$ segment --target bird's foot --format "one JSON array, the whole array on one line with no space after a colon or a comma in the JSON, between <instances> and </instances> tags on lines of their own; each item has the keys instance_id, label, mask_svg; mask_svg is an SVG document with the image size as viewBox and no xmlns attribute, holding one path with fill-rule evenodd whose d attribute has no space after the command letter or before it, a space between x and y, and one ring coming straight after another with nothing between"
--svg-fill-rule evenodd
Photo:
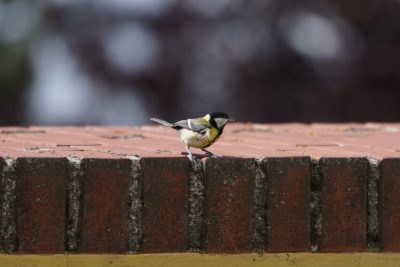
<instances>
[{"instance_id":1,"label":"bird's foot","mask_svg":"<svg viewBox=\"0 0 400 267\"><path fill-rule=\"evenodd\" d=\"M204 151L207 157L218 158L222 157L221 156L213 153L207 150L203 149L202 151Z\"/></svg>"},{"instance_id":2,"label":"bird's foot","mask_svg":"<svg viewBox=\"0 0 400 267\"><path fill-rule=\"evenodd\" d=\"M187 156L188 159L192 161L197 159L197 157L192 154L186 153L188 152L181 152L181 155Z\"/></svg>"}]
</instances>

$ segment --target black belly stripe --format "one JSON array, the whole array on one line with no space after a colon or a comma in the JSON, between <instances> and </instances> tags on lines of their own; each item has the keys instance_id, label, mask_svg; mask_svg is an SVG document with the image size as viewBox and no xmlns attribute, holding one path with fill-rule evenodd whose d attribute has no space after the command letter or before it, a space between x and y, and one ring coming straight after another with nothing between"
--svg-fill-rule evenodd
<instances>
[{"instance_id":1,"label":"black belly stripe","mask_svg":"<svg viewBox=\"0 0 400 267\"><path fill-rule=\"evenodd\" d=\"M209 140L211 141L205 146L202 148L206 148L212 145L221 135L223 131L223 129L220 129L218 132L218 133L213 140Z\"/></svg>"}]
</instances>

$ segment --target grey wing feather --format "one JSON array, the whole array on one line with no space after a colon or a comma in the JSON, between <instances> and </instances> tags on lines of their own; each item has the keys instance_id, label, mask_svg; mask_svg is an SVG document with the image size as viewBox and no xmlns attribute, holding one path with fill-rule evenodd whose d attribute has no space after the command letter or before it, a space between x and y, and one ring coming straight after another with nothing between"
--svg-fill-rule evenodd
<instances>
[{"instance_id":1,"label":"grey wing feather","mask_svg":"<svg viewBox=\"0 0 400 267\"><path fill-rule=\"evenodd\" d=\"M173 125L174 128L183 128L194 131L194 132L203 133L209 128L205 125L201 124L195 120L189 119L191 120L182 120L175 123Z\"/></svg>"}]
</instances>

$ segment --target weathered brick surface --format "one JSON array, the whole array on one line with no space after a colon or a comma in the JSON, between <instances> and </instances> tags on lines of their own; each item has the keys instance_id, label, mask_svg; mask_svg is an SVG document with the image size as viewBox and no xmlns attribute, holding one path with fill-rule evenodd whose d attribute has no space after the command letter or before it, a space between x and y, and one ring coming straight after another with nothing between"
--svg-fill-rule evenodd
<instances>
[{"instance_id":1,"label":"weathered brick surface","mask_svg":"<svg viewBox=\"0 0 400 267\"><path fill-rule=\"evenodd\" d=\"M308 251L310 248L310 159L307 157L298 157L294 158L269 158L265 166L267 182L267 194L266 223L267 227L266 236L266 246L265 250L271 252L281 252Z\"/></svg>"},{"instance_id":2,"label":"weathered brick surface","mask_svg":"<svg viewBox=\"0 0 400 267\"><path fill-rule=\"evenodd\" d=\"M363 158L324 158L321 163L322 181L322 203L321 207L322 219L322 229L321 240L319 246L320 252L341 252L364 251L367 247L366 235L367 219L367 189L368 161Z\"/></svg>"},{"instance_id":3,"label":"weathered brick surface","mask_svg":"<svg viewBox=\"0 0 400 267\"><path fill-rule=\"evenodd\" d=\"M204 231L187 234L195 228L188 227L189 162L183 154L185 150L176 132L168 128L159 126L125 127L0 127L0 158L17 158L17 211L16 222L18 252L54 253L64 251L65 207L65 157L83 159L84 178L81 216L78 221L78 252L125 252L135 241L135 251L139 246L139 252L172 252L188 250L190 236L196 236L196 247L211 252L243 252L261 248L265 244L266 251L303 251L309 248L308 234L313 242L313 249L319 247L320 251L346 252L366 250L368 241L380 240L383 251L400 251L400 222L397 191L399 173L397 161L400 157L400 123L366 124L267 124L236 123L227 125L222 138L209 150L224 157L220 159L207 159L205 165ZM137 213L134 221L137 225L128 227L129 216L129 174L132 155L140 158L144 173L139 178L143 187L143 214ZM366 232L368 215L370 227L375 215L367 208L376 208L366 194L373 186L367 187L368 171L367 157L380 161L379 218L380 232ZM321 206L312 210L313 215L310 219L310 206L306 205L311 185L304 157L309 157L315 162L321 162L321 168L313 168L314 179L321 174L322 183L314 197L321 200ZM254 158L272 159L265 169L267 186L265 208L259 183L260 169L255 169ZM14 213L7 214L7 225L11 226L7 240L8 251L14 250ZM137 236L128 238L128 230L133 227ZM192 149L192 153L204 155L201 150ZM266 211L265 228L261 215ZM253 185L257 176L257 188ZM321 235L315 233L322 228Z\"/></svg>"},{"instance_id":4,"label":"weathered brick surface","mask_svg":"<svg viewBox=\"0 0 400 267\"><path fill-rule=\"evenodd\" d=\"M380 216L381 242L382 250L386 252L400 252L400 158L391 158L389 159L384 159L380 164L380 193L379 191L380 199Z\"/></svg>"},{"instance_id":5,"label":"weathered brick surface","mask_svg":"<svg viewBox=\"0 0 400 267\"><path fill-rule=\"evenodd\" d=\"M187 158L142 158L141 163L143 170L143 234L142 245L140 249L141 252L180 252L189 250L188 233L188 196L189 162Z\"/></svg>"},{"instance_id":6,"label":"weathered brick surface","mask_svg":"<svg viewBox=\"0 0 400 267\"><path fill-rule=\"evenodd\" d=\"M62 158L20 158L17 160L16 173L16 216L17 238L17 252L22 253L64 253L65 211L66 187L66 159Z\"/></svg>"},{"instance_id":7,"label":"weathered brick surface","mask_svg":"<svg viewBox=\"0 0 400 267\"><path fill-rule=\"evenodd\" d=\"M127 231L128 233L129 189L129 180L131 161L127 159L87 159L82 162L85 169L85 180L83 184L83 210L81 236L81 246L78 248L79 252L96 253L104 252L111 253L123 253L127 251L128 238Z\"/></svg>"},{"instance_id":8,"label":"weathered brick surface","mask_svg":"<svg viewBox=\"0 0 400 267\"><path fill-rule=\"evenodd\" d=\"M253 208L254 204L253 198L255 183L255 161L250 159L228 158L219 158L217 159L207 159L205 167L206 175L205 198L206 202L205 207L205 211L206 215L205 220L205 239L204 250L208 252L218 253L239 252L247 252L252 251L253 220L254 214Z\"/></svg>"},{"instance_id":9,"label":"weathered brick surface","mask_svg":"<svg viewBox=\"0 0 400 267\"><path fill-rule=\"evenodd\" d=\"M0 158L0 232L3 227L2 220L3 207L4 187L3 178L4 180L3 173L3 168L4 168L6 164L3 158ZM3 237L4 236L0 235L0 251L3 250Z\"/></svg>"}]
</instances>

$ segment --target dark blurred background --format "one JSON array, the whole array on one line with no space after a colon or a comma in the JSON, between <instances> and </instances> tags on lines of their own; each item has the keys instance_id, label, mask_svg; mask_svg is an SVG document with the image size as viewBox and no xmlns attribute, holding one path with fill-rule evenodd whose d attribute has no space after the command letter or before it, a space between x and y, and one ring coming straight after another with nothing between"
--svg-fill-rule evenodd
<instances>
[{"instance_id":1,"label":"dark blurred background","mask_svg":"<svg viewBox=\"0 0 400 267\"><path fill-rule=\"evenodd\" d=\"M261 122L316 121L400 121L400 0L333 1L211 0L49 0L45 1L19 0L0 1L0 125L63 124L92 124L135 125L148 123L148 117L155 116L170 120L201 115L210 111L221 110L230 113L236 120Z\"/></svg>"}]
</instances>

